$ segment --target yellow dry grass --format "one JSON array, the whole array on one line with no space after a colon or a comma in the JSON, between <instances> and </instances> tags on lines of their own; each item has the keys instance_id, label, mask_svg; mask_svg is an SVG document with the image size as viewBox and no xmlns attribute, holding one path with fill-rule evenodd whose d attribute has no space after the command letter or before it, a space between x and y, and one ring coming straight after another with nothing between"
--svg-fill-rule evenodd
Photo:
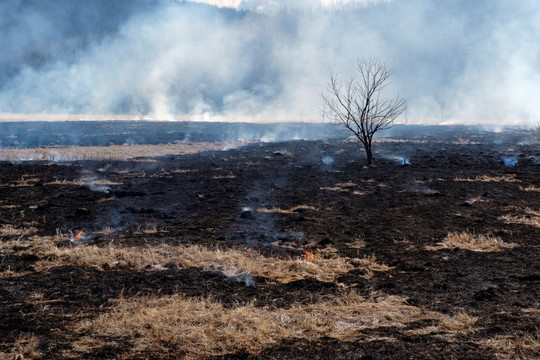
<instances>
[{"instance_id":1,"label":"yellow dry grass","mask_svg":"<svg viewBox=\"0 0 540 360\"><path fill-rule=\"evenodd\" d=\"M333 187L320 187L320 190L323 190L337 192L349 192L353 194L354 195L361 196L366 194L367 193L357 190L352 190L349 188L347 187L335 186Z\"/></svg>"},{"instance_id":2,"label":"yellow dry grass","mask_svg":"<svg viewBox=\"0 0 540 360\"><path fill-rule=\"evenodd\" d=\"M540 328L534 333L527 333L520 336L512 335L497 335L491 338L479 341L482 348L496 353L497 359L511 360L516 359L540 359Z\"/></svg>"},{"instance_id":3,"label":"yellow dry grass","mask_svg":"<svg viewBox=\"0 0 540 360\"><path fill-rule=\"evenodd\" d=\"M536 227L540 227L540 212L529 208L523 209L524 214L521 216L506 215L498 218L506 223L513 223L527 225Z\"/></svg>"},{"instance_id":4,"label":"yellow dry grass","mask_svg":"<svg viewBox=\"0 0 540 360\"><path fill-rule=\"evenodd\" d=\"M39 359L43 354L37 349L39 345L39 337L32 335L24 334L19 337L15 342L13 347L8 354L0 351L0 360L8 360Z\"/></svg>"},{"instance_id":5,"label":"yellow dry grass","mask_svg":"<svg viewBox=\"0 0 540 360\"><path fill-rule=\"evenodd\" d=\"M234 174L228 174L224 175L217 175L212 177L212 179L235 179L236 177L236 175Z\"/></svg>"},{"instance_id":6,"label":"yellow dry grass","mask_svg":"<svg viewBox=\"0 0 540 360\"><path fill-rule=\"evenodd\" d=\"M43 184L46 185L62 185L79 186L83 186L91 184L95 185L108 186L115 186L122 185L121 183L115 182L109 180L103 179L98 179L93 177L91 178L84 178L77 180L69 180L65 179L61 180L59 179L49 182Z\"/></svg>"},{"instance_id":7,"label":"yellow dry grass","mask_svg":"<svg viewBox=\"0 0 540 360\"><path fill-rule=\"evenodd\" d=\"M394 267L390 267L385 264L381 264L377 262L375 255L370 256L365 256L362 258L355 258L350 260L350 263L358 267L364 268L366 270L366 274L362 277L369 279L373 277L373 272L383 272L395 269Z\"/></svg>"},{"instance_id":8,"label":"yellow dry grass","mask_svg":"<svg viewBox=\"0 0 540 360\"><path fill-rule=\"evenodd\" d=\"M40 148L27 148L23 149L9 148L0 149L0 160L7 161L49 161L58 162L88 160L130 160L142 157L152 157L168 155L178 155L199 153L205 151L220 150L227 147L243 145L242 143L232 144L204 142L190 143L182 142L175 144L147 145L122 145L100 146L76 147Z\"/></svg>"},{"instance_id":9,"label":"yellow dry grass","mask_svg":"<svg viewBox=\"0 0 540 360\"><path fill-rule=\"evenodd\" d=\"M263 213L272 213L287 214L291 214L299 211L300 210L304 210L317 211L320 209L313 206L305 205L298 205L288 209L274 208L266 209L268 208L261 208L257 209L258 212Z\"/></svg>"},{"instance_id":10,"label":"yellow dry grass","mask_svg":"<svg viewBox=\"0 0 540 360\"><path fill-rule=\"evenodd\" d=\"M30 187L35 185L41 179L31 177L23 176L22 178L15 180L8 185L11 187Z\"/></svg>"},{"instance_id":11,"label":"yellow dry grass","mask_svg":"<svg viewBox=\"0 0 540 360\"><path fill-rule=\"evenodd\" d=\"M74 327L74 331L92 334L80 339L75 345L88 350L95 342L95 337L103 336L112 337L131 337L135 351L160 352L159 341L179 344L189 358L208 356L215 356L242 351L258 354L265 349L285 339L300 338L308 340L315 340L322 337L351 340L363 330L381 327L403 327L410 323L426 319L433 319L439 324L436 329L450 335L474 330L476 319L462 314L450 316L409 305L400 297L380 294L367 299L351 291L338 298L311 305L294 305L287 309L271 309L251 303L246 305L226 306L209 298L190 298L180 295L131 299L119 299L115 301L110 311L101 315L95 319L81 321Z\"/></svg>"},{"instance_id":12,"label":"yellow dry grass","mask_svg":"<svg viewBox=\"0 0 540 360\"><path fill-rule=\"evenodd\" d=\"M429 250L451 249L456 248L479 252L497 252L506 249L511 249L518 245L516 244L503 242L500 238L496 237L481 235L477 235L466 232L462 232L460 233L450 233L440 242L434 246L427 246L426 249Z\"/></svg>"},{"instance_id":13,"label":"yellow dry grass","mask_svg":"<svg viewBox=\"0 0 540 360\"><path fill-rule=\"evenodd\" d=\"M520 180L516 178L516 174L507 174L509 175L497 176L491 176L487 175L477 176L478 177L472 179L470 178L457 178L459 177L454 178L454 181L459 182L509 182L511 183L516 182L520 182Z\"/></svg>"},{"instance_id":14,"label":"yellow dry grass","mask_svg":"<svg viewBox=\"0 0 540 360\"><path fill-rule=\"evenodd\" d=\"M9 225L2 225L0 228L0 236L19 236L28 235L36 232L38 230L35 228L19 228L13 226L13 225L7 224ZM0 244L2 244L1 241Z\"/></svg>"},{"instance_id":15,"label":"yellow dry grass","mask_svg":"<svg viewBox=\"0 0 540 360\"><path fill-rule=\"evenodd\" d=\"M540 192L540 188L534 186L534 185L530 185L532 186L529 186L525 188L520 186L520 190L532 192Z\"/></svg>"},{"instance_id":16,"label":"yellow dry grass","mask_svg":"<svg viewBox=\"0 0 540 360\"><path fill-rule=\"evenodd\" d=\"M343 188L338 186L333 186L335 187L320 187L320 190L332 191L339 192L347 192L351 191L347 188Z\"/></svg>"},{"instance_id":17,"label":"yellow dry grass","mask_svg":"<svg viewBox=\"0 0 540 360\"><path fill-rule=\"evenodd\" d=\"M351 181L347 181L349 182L341 183L337 183L336 186L339 187L345 188L348 187L354 187L358 185L354 183Z\"/></svg>"},{"instance_id":18,"label":"yellow dry grass","mask_svg":"<svg viewBox=\"0 0 540 360\"><path fill-rule=\"evenodd\" d=\"M144 235L155 234L159 233L159 230L156 224L146 224L144 225L139 225L133 232L133 234L138 235Z\"/></svg>"},{"instance_id":19,"label":"yellow dry grass","mask_svg":"<svg viewBox=\"0 0 540 360\"><path fill-rule=\"evenodd\" d=\"M35 245L33 250L40 258L45 259L37 262L34 267L38 271L44 271L48 268L65 265L87 266L102 269L109 269L119 266L140 269L152 269L161 270L165 267L181 269L195 267L199 267L206 271L217 271L229 276L249 275L283 283L308 278L314 278L321 281L334 281L337 276L347 273L354 268L349 259L332 254L330 250L315 253L309 261L289 258L285 259L261 256L251 251L234 249L211 249L200 246L170 246L166 245L147 247L120 247L109 245L104 247L80 245L70 247L60 248L54 245L54 239L41 240L40 246ZM35 238L34 244L40 240Z\"/></svg>"},{"instance_id":20,"label":"yellow dry grass","mask_svg":"<svg viewBox=\"0 0 540 360\"><path fill-rule=\"evenodd\" d=\"M366 243L363 239L359 238L356 239L350 242L346 243L347 246L354 249L359 249L364 248L366 247Z\"/></svg>"},{"instance_id":21,"label":"yellow dry grass","mask_svg":"<svg viewBox=\"0 0 540 360\"><path fill-rule=\"evenodd\" d=\"M111 301L109 309L94 318L75 318L70 328L73 332L81 335L63 355L69 357L91 352L103 346L122 346L117 339L129 339L130 353L145 352L156 357L165 356L169 350L164 343L173 344L186 353L185 358L199 358L243 351L257 355L286 339L301 338L311 342L324 337L350 341L357 339L364 341L380 340L380 335L365 330L387 327L401 328L403 332L387 337L385 341L399 341L399 337L405 335L432 335L456 342L457 336L478 330L476 318L459 309L452 315L444 314L408 304L405 298L375 292L369 297L361 296L353 290L342 287L338 296L312 304L294 304L286 309L260 306L255 302L247 304L223 304L212 298L192 298L179 294L163 296L143 296L129 299L121 298ZM264 277L267 281L286 282L306 278L335 282L338 276L356 268L367 269L366 279L375 271L391 271L393 268L379 262L374 255L357 258L344 258L334 249L330 248L315 253L312 260L265 257L252 250L230 249L211 249L200 246L184 246L122 247L112 244L102 247L81 244L59 249L52 241L65 240L66 236L60 233L55 237L47 238L32 236L33 229L7 228L11 232L22 234L20 238L6 242L0 252L9 251L10 246L22 246L43 259L35 264L35 270L46 273L50 267L65 265L91 266L104 271L119 265L151 271L162 271L163 267L182 268L199 267L208 271L217 271L229 276L249 274L255 277ZM521 336L497 336L479 341L479 345L485 350L509 359L515 354L520 358L532 358L540 352L539 337L537 333ZM493 238L463 233L448 235L437 248L451 247L472 248L476 251L496 251L513 246L496 239L494 249ZM40 339L30 334L21 337L9 353L0 353L0 359L14 359L19 353L26 359L39 358ZM35 293L26 300L33 303L43 302L43 294ZM411 323L428 325L406 329Z\"/></svg>"}]
</instances>

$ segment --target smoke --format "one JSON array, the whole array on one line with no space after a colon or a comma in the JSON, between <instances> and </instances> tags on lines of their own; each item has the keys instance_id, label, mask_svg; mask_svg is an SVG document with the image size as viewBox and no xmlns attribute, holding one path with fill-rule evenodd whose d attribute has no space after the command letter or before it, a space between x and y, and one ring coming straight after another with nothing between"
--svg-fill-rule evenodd
<instances>
[{"instance_id":1,"label":"smoke","mask_svg":"<svg viewBox=\"0 0 540 360\"><path fill-rule=\"evenodd\" d=\"M149 115L164 119L186 114L197 120L230 118L240 120L250 117L275 120L321 120L321 99L331 70L347 77L355 75L356 59L366 57L378 57L394 69L389 95L397 92L408 100L407 120L411 123L465 123L532 124L539 118L540 78L540 3L532 1L511 2L506 0L457 1L416 0L300 1L201 1L211 5L168 0L44 0L5 0L0 5L0 13L5 14L0 21L0 44L4 54L0 59L0 113L118 114Z\"/></svg>"}]
</instances>

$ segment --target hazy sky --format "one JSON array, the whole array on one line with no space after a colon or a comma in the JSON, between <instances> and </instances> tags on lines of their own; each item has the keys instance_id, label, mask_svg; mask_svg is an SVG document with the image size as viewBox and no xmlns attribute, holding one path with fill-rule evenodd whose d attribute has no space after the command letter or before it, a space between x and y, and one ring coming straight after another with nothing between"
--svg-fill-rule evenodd
<instances>
[{"instance_id":1,"label":"hazy sky","mask_svg":"<svg viewBox=\"0 0 540 360\"><path fill-rule=\"evenodd\" d=\"M540 116L540 2L500 0L417 0L363 1L205 0L209 5L167 0L26 0L3 0L0 4L0 22L0 45L4 52L0 60L0 112L44 113L149 114L159 117L188 114L201 118L224 115L233 117L256 116L283 119L297 117L320 121L321 97L332 71L347 77L354 76L357 58L380 57L394 72L388 94L405 96L408 103L408 122L493 122L501 124L534 123ZM212 5L228 6L240 9L219 8ZM282 10L279 3L288 5Z\"/></svg>"}]
</instances>

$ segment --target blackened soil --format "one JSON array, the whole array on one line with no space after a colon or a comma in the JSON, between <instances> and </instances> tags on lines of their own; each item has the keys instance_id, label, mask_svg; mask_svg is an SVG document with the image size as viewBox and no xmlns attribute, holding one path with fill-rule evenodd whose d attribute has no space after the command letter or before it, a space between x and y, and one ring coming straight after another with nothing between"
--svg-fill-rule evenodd
<instances>
[{"instance_id":1,"label":"blackened soil","mask_svg":"<svg viewBox=\"0 0 540 360\"><path fill-rule=\"evenodd\" d=\"M375 143L376 167L367 167L357 142L334 140L255 144L237 149L129 162L0 163L0 226L37 227L37 237L86 231L89 243L130 245L199 244L211 247L252 249L268 255L297 257L308 245L315 251L332 245L341 255L353 258L375 255L378 261L395 268L365 280L362 271L354 270L337 280L367 296L374 292L404 296L409 304L448 314L463 312L478 317L478 331L449 342L435 334L406 335L402 329L386 327L365 330L382 339L391 334L397 341L362 341L362 337L344 343L328 337L312 342L291 338L259 354L230 354L222 359L441 359L491 359L497 355L479 347L479 340L499 335L518 338L527 334L538 334L540 287L540 227L505 220L505 216L532 218L525 210L540 211L540 145L516 145L515 136L502 133L476 138L471 136L422 139L417 137ZM68 326L83 319L95 317L110 307L110 300L145 295L182 294L195 297L210 296L226 304L255 302L259 306L286 308L299 303L316 303L340 294L340 287L309 278L286 284L275 284L258 279L256 288L223 279L222 275L200 269L149 271L118 268L100 270L75 266L55 267L44 274L33 269L39 257L15 246L0 261L0 271L12 270L16 276L0 277L0 352L10 353L20 335L30 333L41 338L40 351L46 359L57 359L78 335L70 333ZM518 246L499 252L476 252L460 249L426 250L443 240L448 233L462 231L493 236ZM120 347L103 347L99 353L82 354L80 358L114 358L129 352L130 339L120 339ZM45 312L28 298L33 293L41 293L47 305ZM182 358L182 351L170 343L171 358ZM290 213L263 212L259 209L294 209ZM505 166L503 159L517 158L517 166ZM90 181L108 181L106 188L93 186ZM154 232L140 233L141 226L156 228ZM138 354L131 358L152 358L150 354ZM3 243L19 235L5 235Z\"/></svg>"}]
</instances>

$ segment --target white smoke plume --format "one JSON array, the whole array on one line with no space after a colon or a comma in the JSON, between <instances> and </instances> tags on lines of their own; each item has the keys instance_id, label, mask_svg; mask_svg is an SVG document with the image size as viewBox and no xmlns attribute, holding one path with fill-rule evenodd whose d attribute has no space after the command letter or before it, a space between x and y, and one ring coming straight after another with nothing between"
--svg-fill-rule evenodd
<instances>
[{"instance_id":1,"label":"white smoke plume","mask_svg":"<svg viewBox=\"0 0 540 360\"><path fill-rule=\"evenodd\" d=\"M258 117L285 120L297 118L316 121L321 119L321 98L331 71L350 77L355 74L356 59L366 57L378 57L394 69L390 91L405 97L409 105L407 116L409 122L532 124L540 117L538 101L540 97L540 1L481 0L477 1L400 0L314 1L208 0L206 4L168 0L26 0L3 0L0 6L0 23L0 42L3 52L0 62L0 113L138 114L150 114L163 119L176 115L190 115L197 119Z\"/></svg>"}]
</instances>

